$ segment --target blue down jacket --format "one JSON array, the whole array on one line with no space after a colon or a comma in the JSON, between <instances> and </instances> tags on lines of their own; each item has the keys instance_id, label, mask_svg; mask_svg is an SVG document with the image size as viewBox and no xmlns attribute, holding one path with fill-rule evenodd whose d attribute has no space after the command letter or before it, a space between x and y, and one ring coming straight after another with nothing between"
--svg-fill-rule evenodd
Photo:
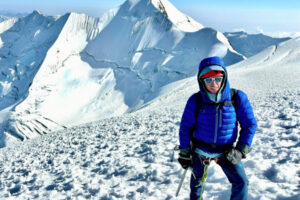
<instances>
[{"instance_id":1,"label":"blue down jacket","mask_svg":"<svg viewBox=\"0 0 300 200\"><path fill-rule=\"evenodd\" d=\"M204 89L204 84L200 78L198 79L200 90L199 92L202 97L203 104L197 118L197 123L196 120L196 106L198 98L195 96L198 94L193 94L188 100L182 117L179 132L180 148L185 148L189 147L192 137L206 143L220 145L233 144L238 138L238 142L246 144L250 147L256 130L257 125L252 108L246 94L238 89L236 99L238 107L237 112L232 104L224 105L208 105L204 103L213 103L206 94L206 89ZM227 77L227 71L223 61L219 58L212 57L209 61L205 63L201 62L198 75L206 66L213 65L217 65L222 66L225 71L223 83L224 85L222 90L220 103L231 100L230 87ZM238 136L238 121L241 128Z\"/></svg>"}]
</instances>

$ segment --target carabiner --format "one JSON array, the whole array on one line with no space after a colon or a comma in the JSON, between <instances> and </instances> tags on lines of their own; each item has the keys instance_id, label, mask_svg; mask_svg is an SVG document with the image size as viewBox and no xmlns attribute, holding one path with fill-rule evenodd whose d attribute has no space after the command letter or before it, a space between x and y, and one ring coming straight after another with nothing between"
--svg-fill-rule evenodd
<instances>
[{"instance_id":1,"label":"carabiner","mask_svg":"<svg viewBox=\"0 0 300 200\"><path fill-rule=\"evenodd\" d=\"M204 159L202 163L203 163L204 166L208 166L210 164L211 158L207 158L209 159Z\"/></svg>"}]
</instances>

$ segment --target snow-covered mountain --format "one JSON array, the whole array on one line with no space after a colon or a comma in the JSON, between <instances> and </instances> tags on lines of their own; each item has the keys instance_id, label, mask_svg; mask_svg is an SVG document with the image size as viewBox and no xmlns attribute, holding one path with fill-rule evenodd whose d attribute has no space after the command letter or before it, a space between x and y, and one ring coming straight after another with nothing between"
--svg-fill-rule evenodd
<instances>
[{"instance_id":1,"label":"snow-covered mountain","mask_svg":"<svg viewBox=\"0 0 300 200\"><path fill-rule=\"evenodd\" d=\"M20 18L25 16L29 14L27 13L15 13L10 11L0 10L0 23L8 19L13 18Z\"/></svg>"},{"instance_id":2,"label":"snow-covered mountain","mask_svg":"<svg viewBox=\"0 0 300 200\"><path fill-rule=\"evenodd\" d=\"M4 10L0 10L0 23L8 19L13 18L19 18L24 17L29 14L27 13L18 13L10 11Z\"/></svg>"},{"instance_id":3,"label":"snow-covered mountain","mask_svg":"<svg viewBox=\"0 0 300 200\"><path fill-rule=\"evenodd\" d=\"M264 49L270 46L279 44L279 43L290 39L292 39L288 37L284 38L275 38L262 34L249 34L245 32L241 31L239 32L225 32L224 34L228 39L230 43L234 49L248 58L258 53Z\"/></svg>"},{"instance_id":4,"label":"snow-covered mountain","mask_svg":"<svg viewBox=\"0 0 300 200\"><path fill-rule=\"evenodd\" d=\"M9 10L0 10L0 15L3 16L10 18L20 18L25 16L29 14L30 13L24 13L16 12Z\"/></svg>"},{"instance_id":5,"label":"snow-covered mountain","mask_svg":"<svg viewBox=\"0 0 300 200\"><path fill-rule=\"evenodd\" d=\"M142 109L136 112L74 127L25 141L20 146L11 146L0 150L0 198L7 199L154 199L162 200L167 199L188 199L190 171L184 181L179 197L174 196L183 172L177 161L177 151L172 163L173 150L178 141L178 131L182 113L188 97L198 90L196 76L165 85L159 92L159 96L151 101ZM258 129L253 141L252 150L243 163L249 182L248 200L266 199L271 200L296 200L300 198L299 190L300 114L300 36L271 47L245 61L236 64L228 68L230 85L246 92L252 104L258 124ZM231 187L223 172L219 166L212 162L208 170L208 176L204 191L203 198L212 200L229 199Z\"/></svg>"},{"instance_id":6,"label":"snow-covered mountain","mask_svg":"<svg viewBox=\"0 0 300 200\"><path fill-rule=\"evenodd\" d=\"M8 19L10 18L6 16L0 14L0 23Z\"/></svg>"},{"instance_id":7,"label":"snow-covered mountain","mask_svg":"<svg viewBox=\"0 0 300 200\"><path fill-rule=\"evenodd\" d=\"M46 133L52 130L104 118L123 114L137 109L147 102L156 97L160 88L167 84L196 74L199 62L203 57L217 55L223 58L226 64L233 64L245 58L233 50L225 36L221 33L213 29L204 27L179 11L170 3L166 0L128 0L118 8L107 13L99 19L82 14L70 13L60 17L47 17L36 11L25 17L15 20L8 20L0 24L0 60L1 70L0 88L2 108L12 106L13 110L5 127L5 132L21 139L29 138Z\"/></svg>"},{"instance_id":8,"label":"snow-covered mountain","mask_svg":"<svg viewBox=\"0 0 300 200\"><path fill-rule=\"evenodd\" d=\"M12 18L0 24L0 55L1 77L1 103L0 108L2 109L11 105L23 98L26 98L26 94L28 93L28 89L41 65L49 49L53 44L57 38L68 17L68 15L56 19L53 17L46 17L35 11L24 18Z\"/></svg>"}]
</instances>

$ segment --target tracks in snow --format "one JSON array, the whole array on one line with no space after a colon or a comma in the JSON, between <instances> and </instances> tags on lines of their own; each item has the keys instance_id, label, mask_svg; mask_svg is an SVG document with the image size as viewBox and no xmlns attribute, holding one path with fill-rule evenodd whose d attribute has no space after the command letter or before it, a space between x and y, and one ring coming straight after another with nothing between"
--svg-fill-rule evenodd
<instances>
[{"instance_id":1,"label":"tracks in snow","mask_svg":"<svg viewBox=\"0 0 300 200\"><path fill-rule=\"evenodd\" d=\"M8 147L0 150L0 198L13 199L150 199L175 199L174 194L178 185L182 170L177 162L170 162L174 146L178 143L178 129L185 101L180 106L155 108L150 111L139 112L67 129L62 131L36 138L26 142L21 146ZM249 200L274 199L298 199L299 195L299 160L299 131L300 127L299 114L300 91L285 90L256 99L252 102L259 127L254 140L253 149L247 159L243 161L250 182L249 189ZM209 199L227 199L230 195L230 185L220 167L213 162L209 169L204 198ZM187 176L178 199L187 199L189 191L188 176Z\"/></svg>"}]
</instances>

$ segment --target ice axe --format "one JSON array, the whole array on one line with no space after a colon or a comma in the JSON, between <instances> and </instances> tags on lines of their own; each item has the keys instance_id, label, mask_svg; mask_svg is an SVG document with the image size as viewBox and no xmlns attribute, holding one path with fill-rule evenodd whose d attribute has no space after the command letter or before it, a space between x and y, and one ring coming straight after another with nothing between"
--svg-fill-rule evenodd
<instances>
[{"instance_id":1,"label":"ice axe","mask_svg":"<svg viewBox=\"0 0 300 200\"><path fill-rule=\"evenodd\" d=\"M176 192L176 197L177 197L179 193L184 180L187 172L188 170L188 168L186 168L186 170L185 168L179 184Z\"/></svg>"}]
</instances>

